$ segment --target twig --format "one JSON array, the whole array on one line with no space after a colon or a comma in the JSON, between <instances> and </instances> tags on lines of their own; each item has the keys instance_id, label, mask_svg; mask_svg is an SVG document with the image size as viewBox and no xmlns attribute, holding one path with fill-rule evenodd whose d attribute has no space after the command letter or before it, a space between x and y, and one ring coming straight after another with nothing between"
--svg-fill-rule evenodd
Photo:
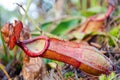
<instances>
[{"instance_id":1,"label":"twig","mask_svg":"<svg viewBox=\"0 0 120 80\"><path fill-rule=\"evenodd\" d=\"M115 17L107 24L110 25L115 21L118 19L120 19L120 15L119 15Z\"/></svg>"},{"instance_id":2,"label":"twig","mask_svg":"<svg viewBox=\"0 0 120 80\"><path fill-rule=\"evenodd\" d=\"M60 71L59 67L57 63L56 69L58 73L59 77L60 75L61 80L64 80L64 78L63 78L61 70Z\"/></svg>"},{"instance_id":3,"label":"twig","mask_svg":"<svg viewBox=\"0 0 120 80\"><path fill-rule=\"evenodd\" d=\"M117 38L113 36L114 39L119 43L120 43L120 40Z\"/></svg>"},{"instance_id":4,"label":"twig","mask_svg":"<svg viewBox=\"0 0 120 80\"><path fill-rule=\"evenodd\" d=\"M74 69L75 75L75 80L78 80L78 75L76 69Z\"/></svg>"},{"instance_id":5,"label":"twig","mask_svg":"<svg viewBox=\"0 0 120 80\"><path fill-rule=\"evenodd\" d=\"M32 24L33 22L33 24L36 28L37 29L41 32L39 33L42 34L42 30L37 26L39 25L36 25L36 24L31 18L28 14L27 12L23 7L23 6L17 3L16 3L25 13L25 17L26 15L28 19Z\"/></svg>"},{"instance_id":6,"label":"twig","mask_svg":"<svg viewBox=\"0 0 120 80\"><path fill-rule=\"evenodd\" d=\"M49 33L45 32L43 32L41 28L37 27L39 26L37 25L36 24L31 18L31 16L30 18L26 11L23 7L23 6L17 3L16 3L18 6L22 8L28 18L28 19L32 24L33 22L33 24L36 28L37 29L40 31L39 35L45 35L56 38L61 39L61 38Z\"/></svg>"},{"instance_id":7,"label":"twig","mask_svg":"<svg viewBox=\"0 0 120 80\"><path fill-rule=\"evenodd\" d=\"M51 69L50 74L50 80L53 80L54 70L55 69Z\"/></svg>"}]
</instances>

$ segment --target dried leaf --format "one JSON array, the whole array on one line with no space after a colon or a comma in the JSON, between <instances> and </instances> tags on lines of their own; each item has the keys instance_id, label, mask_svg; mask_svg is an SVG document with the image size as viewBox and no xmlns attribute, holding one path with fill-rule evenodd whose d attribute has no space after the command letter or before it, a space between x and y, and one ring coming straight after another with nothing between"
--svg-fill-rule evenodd
<instances>
[{"instance_id":1,"label":"dried leaf","mask_svg":"<svg viewBox=\"0 0 120 80\"><path fill-rule=\"evenodd\" d=\"M21 21L15 21L15 23L13 24L8 23L3 26L1 30L3 38L9 48L9 49L13 49L16 44L16 43L20 36L20 32L22 31L23 26Z\"/></svg>"},{"instance_id":2,"label":"dried leaf","mask_svg":"<svg viewBox=\"0 0 120 80\"><path fill-rule=\"evenodd\" d=\"M41 72L40 73L41 69L41 68L43 64L42 60L39 56L38 58L29 58L29 60L28 61L24 61L23 65L24 63L22 70L22 74L24 79L27 80L35 80L38 76L39 78L39 76Z\"/></svg>"}]
</instances>

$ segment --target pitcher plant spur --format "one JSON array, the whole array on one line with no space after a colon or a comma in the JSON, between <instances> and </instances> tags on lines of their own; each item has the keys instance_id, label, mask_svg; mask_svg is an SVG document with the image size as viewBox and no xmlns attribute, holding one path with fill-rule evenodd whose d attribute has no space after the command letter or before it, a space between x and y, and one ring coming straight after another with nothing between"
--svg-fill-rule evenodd
<instances>
[{"instance_id":1,"label":"pitcher plant spur","mask_svg":"<svg viewBox=\"0 0 120 80\"><path fill-rule=\"evenodd\" d=\"M16 44L17 45L30 57L41 57L45 58L52 59L66 63L72 65L77 68L78 68L83 71L92 75L99 76L101 74L109 74L113 69L113 65L111 61L111 60L101 53L100 51L93 47L88 45L81 42L82 43L78 43L67 41L61 40L54 38L49 38L46 36L39 36L35 38L31 39L24 40L20 40L20 36L21 32L23 29L23 25L21 21L15 21L15 23L13 24L8 23L3 26L1 30L2 35L4 39L4 40L9 48L10 49L12 50Z\"/></svg>"}]
</instances>

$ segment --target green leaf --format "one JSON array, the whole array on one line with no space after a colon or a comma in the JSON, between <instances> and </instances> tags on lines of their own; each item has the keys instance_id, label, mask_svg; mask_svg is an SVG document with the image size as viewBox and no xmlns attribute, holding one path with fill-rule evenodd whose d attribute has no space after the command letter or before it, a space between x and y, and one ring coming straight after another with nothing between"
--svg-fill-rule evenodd
<instances>
[{"instance_id":1,"label":"green leaf","mask_svg":"<svg viewBox=\"0 0 120 80\"><path fill-rule=\"evenodd\" d=\"M116 37L118 37L118 34L120 34L120 26L116 27L115 27L111 29L109 33L113 36ZM119 37L120 39L120 36Z\"/></svg>"},{"instance_id":2,"label":"green leaf","mask_svg":"<svg viewBox=\"0 0 120 80\"><path fill-rule=\"evenodd\" d=\"M52 62L52 60L44 58L43 60L45 64L49 64L47 63Z\"/></svg>"},{"instance_id":3,"label":"green leaf","mask_svg":"<svg viewBox=\"0 0 120 80\"><path fill-rule=\"evenodd\" d=\"M67 78L74 75L74 73L70 71L71 72L66 72L65 74L65 78Z\"/></svg>"},{"instance_id":4,"label":"green leaf","mask_svg":"<svg viewBox=\"0 0 120 80\"><path fill-rule=\"evenodd\" d=\"M112 79L116 77L116 74L113 72L107 76L104 74L103 73L100 77L99 75L99 80L119 80L117 79Z\"/></svg>"},{"instance_id":5,"label":"green leaf","mask_svg":"<svg viewBox=\"0 0 120 80\"><path fill-rule=\"evenodd\" d=\"M44 23L40 26L43 31L49 31L49 29L53 22L47 22L45 23Z\"/></svg>"},{"instance_id":6,"label":"green leaf","mask_svg":"<svg viewBox=\"0 0 120 80\"><path fill-rule=\"evenodd\" d=\"M115 77L115 73L113 72L108 76L107 80L111 80Z\"/></svg>"},{"instance_id":7,"label":"green leaf","mask_svg":"<svg viewBox=\"0 0 120 80\"><path fill-rule=\"evenodd\" d=\"M92 12L96 13L105 12L107 10L105 8L100 6L95 6L97 7L92 7L87 10L88 12Z\"/></svg>"},{"instance_id":8,"label":"green leaf","mask_svg":"<svg viewBox=\"0 0 120 80\"><path fill-rule=\"evenodd\" d=\"M81 14L86 17L89 17L97 14L103 12L105 12L107 10L103 7L97 6L96 7L92 7L86 10L87 11L82 11Z\"/></svg>"},{"instance_id":9,"label":"green leaf","mask_svg":"<svg viewBox=\"0 0 120 80\"><path fill-rule=\"evenodd\" d=\"M59 23L53 31L51 31L51 33L59 36L61 35L65 35L68 31L75 27L76 27L76 26L79 22L81 20L77 19L68 19L70 20L65 20Z\"/></svg>"},{"instance_id":10,"label":"green leaf","mask_svg":"<svg viewBox=\"0 0 120 80\"><path fill-rule=\"evenodd\" d=\"M85 36L86 34L78 32L75 32L70 35L72 35L76 38L82 40Z\"/></svg>"},{"instance_id":11,"label":"green leaf","mask_svg":"<svg viewBox=\"0 0 120 80\"><path fill-rule=\"evenodd\" d=\"M99 78L99 80L107 80L106 75L102 74Z\"/></svg>"},{"instance_id":12,"label":"green leaf","mask_svg":"<svg viewBox=\"0 0 120 80\"><path fill-rule=\"evenodd\" d=\"M119 40L120 38L120 26L112 28L109 32L110 36L109 39L109 44L110 46L114 46L118 43L115 42L117 41L113 39L116 38Z\"/></svg>"}]
</instances>

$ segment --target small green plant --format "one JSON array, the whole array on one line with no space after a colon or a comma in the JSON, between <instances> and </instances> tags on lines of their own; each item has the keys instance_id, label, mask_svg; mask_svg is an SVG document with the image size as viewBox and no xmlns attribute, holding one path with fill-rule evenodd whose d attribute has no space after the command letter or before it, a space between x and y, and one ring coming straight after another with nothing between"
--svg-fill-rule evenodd
<instances>
[{"instance_id":1,"label":"small green plant","mask_svg":"<svg viewBox=\"0 0 120 80\"><path fill-rule=\"evenodd\" d=\"M74 73L70 71L70 72L65 73L65 78L67 78L71 76L74 76Z\"/></svg>"},{"instance_id":2,"label":"small green plant","mask_svg":"<svg viewBox=\"0 0 120 80\"><path fill-rule=\"evenodd\" d=\"M120 79L115 79L116 75L113 71L111 74L107 76L103 74L100 76L99 75L99 80L120 80Z\"/></svg>"}]
</instances>

